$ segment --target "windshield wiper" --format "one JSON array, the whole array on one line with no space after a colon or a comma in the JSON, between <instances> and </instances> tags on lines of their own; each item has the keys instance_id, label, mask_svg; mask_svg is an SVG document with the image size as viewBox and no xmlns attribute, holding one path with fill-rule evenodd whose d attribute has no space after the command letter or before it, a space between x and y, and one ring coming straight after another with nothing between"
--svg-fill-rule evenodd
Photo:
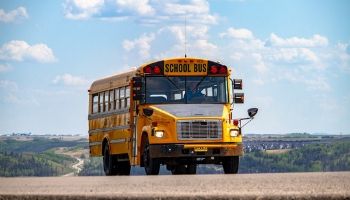
<instances>
[{"instance_id":1,"label":"windshield wiper","mask_svg":"<svg viewBox=\"0 0 350 200\"><path fill-rule=\"evenodd\" d=\"M195 91L202 82L206 77L204 75L201 80L197 83L195 87L192 91L192 92Z\"/></svg>"},{"instance_id":2,"label":"windshield wiper","mask_svg":"<svg viewBox=\"0 0 350 200\"><path fill-rule=\"evenodd\" d=\"M169 82L170 81L179 91L181 89L167 76L165 76Z\"/></svg>"}]
</instances>

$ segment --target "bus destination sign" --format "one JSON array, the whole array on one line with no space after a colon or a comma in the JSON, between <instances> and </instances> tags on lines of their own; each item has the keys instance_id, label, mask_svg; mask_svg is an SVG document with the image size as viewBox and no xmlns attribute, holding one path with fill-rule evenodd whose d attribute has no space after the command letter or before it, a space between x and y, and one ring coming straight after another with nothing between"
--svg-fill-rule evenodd
<instances>
[{"instance_id":1,"label":"bus destination sign","mask_svg":"<svg viewBox=\"0 0 350 200\"><path fill-rule=\"evenodd\" d=\"M207 75L208 69L208 61L204 60L169 60L164 62L164 75L171 76L200 76Z\"/></svg>"}]
</instances>

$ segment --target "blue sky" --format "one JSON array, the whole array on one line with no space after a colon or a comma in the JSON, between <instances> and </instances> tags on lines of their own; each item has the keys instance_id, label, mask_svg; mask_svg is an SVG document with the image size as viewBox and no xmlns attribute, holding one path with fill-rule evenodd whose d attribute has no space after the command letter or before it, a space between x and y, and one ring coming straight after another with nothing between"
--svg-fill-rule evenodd
<instances>
[{"instance_id":1,"label":"blue sky","mask_svg":"<svg viewBox=\"0 0 350 200\"><path fill-rule=\"evenodd\" d=\"M233 69L233 78L243 78L246 104L235 106L235 117L245 117L247 108L258 107L259 112L255 120L245 128L245 133L277 133L300 132L343 134L350 133L350 23L350 1L342 0L264 0L192 0L188 1L172 0L168 1L154 0L114 0L20 1L14 0L8 1L0 0L0 135L15 132L31 132L35 134L87 134L87 126L88 88L93 80L123 71L131 67L136 67L146 62L167 57L179 57L184 55L184 22L187 15L187 55L220 61Z\"/></svg>"}]
</instances>

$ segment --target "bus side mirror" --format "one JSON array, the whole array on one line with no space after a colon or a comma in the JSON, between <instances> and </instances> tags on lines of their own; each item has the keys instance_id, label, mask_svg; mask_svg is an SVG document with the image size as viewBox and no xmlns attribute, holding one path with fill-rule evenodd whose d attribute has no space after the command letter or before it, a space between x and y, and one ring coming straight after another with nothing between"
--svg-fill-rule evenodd
<instances>
[{"instance_id":1,"label":"bus side mirror","mask_svg":"<svg viewBox=\"0 0 350 200\"><path fill-rule=\"evenodd\" d=\"M234 103L239 103L240 104L244 103L244 93L234 93Z\"/></svg>"},{"instance_id":2,"label":"bus side mirror","mask_svg":"<svg viewBox=\"0 0 350 200\"><path fill-rule=\"evenodd\" d=\"M252 118L257 114L258 110L258 108L252 108L248 109L248 114L250 118Z\"/></svg>"},{"instance_id":3,"label":"bus side mirror","mask_svg":"<svg viewBox=\"0 0 350 200\"><path fill-rule=\"evenodd\" d=\"M233 82L233 89L235 89L242 90L243 86L242 81L242 79L234 79Z\"/></svg>"},{"instance_id":4,"label":"bus side mirror","mask_svg":"<svg viewBox=\"0 0 350 200\"><path fill-rule=\"evenodd\" d=\"M143 89L144 81L142 77L134 77L132 78L133 90L133 100L135 101L139 101L143 102L145 94L144 93L142 87Z\"/></svg>"}]
</instances>

